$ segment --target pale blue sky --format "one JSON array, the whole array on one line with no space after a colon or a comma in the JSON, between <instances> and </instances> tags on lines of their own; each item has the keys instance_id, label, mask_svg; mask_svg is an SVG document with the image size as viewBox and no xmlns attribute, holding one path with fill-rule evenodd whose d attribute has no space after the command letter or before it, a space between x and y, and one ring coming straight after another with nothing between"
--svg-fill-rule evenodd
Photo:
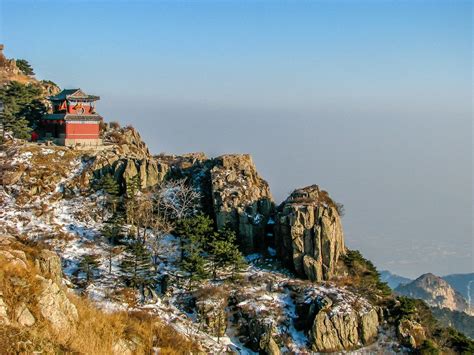
<instances>
[{"instance_id":1,"label":"pale blue sky","mask_svg":"<svg viewBox=\"0 0 474 355\"><path fill-rule=\"evenodd\" d=\"M412 277L428 271L440 274L473 271L472 190L472 1L75 1L0 1L0 42L6 43L6 56L29 59L39 77L53 80L63 87L78 87L102 97L97 109L107 119L133 124L139 129L152 151L178 153L201 151L214 155L230 152L247 152L252 154L261 174L269 181L276 200L280 201L294 188L317 182L346 207L345 227L348 246L359 249L380 267Z\"/></svg>"}]
</instances>

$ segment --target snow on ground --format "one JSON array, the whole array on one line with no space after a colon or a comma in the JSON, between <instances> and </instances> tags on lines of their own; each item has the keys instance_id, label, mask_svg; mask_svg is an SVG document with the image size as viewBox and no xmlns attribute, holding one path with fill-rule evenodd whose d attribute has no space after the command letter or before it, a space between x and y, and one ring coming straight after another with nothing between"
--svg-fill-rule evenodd
<instances>
[{"instance_id":1,"label":"snow on ground","mask_svg":"<svg viewBox=\"0 0 474 355\"><path fill-rule=\"evenodd\" d=\"M112 291L117 284L119 269L120 257L115 257L112 262L112 273L109 273L107 243L100 235L104 224L100 206L104 203L104 195L99 192L84 194L77 190L69 197L62 196L66 186L81 175L89 167L90 161L82 159L80 155L71 157L71 153L63 148L56 147L42 148L35 151L22 151L11 160L10 165L30 165L35 153L56 163L68 156L67 174L56 180L54 188L45 193L31 196L24 202L20 203L17 199L23 189L20 183L7 189L0 187L0 233L17 235L45 242L62 257L64 272L69 284L76 284L78 264L84 254L96 254L100 260L99 274L89 286L78 291L84 292L99 306L108 312L130 309L130 305L114 295ZM251 254L246 258L250 265L241 277L248 282L241 285L236 291L236 298L241 299L235 307L246 312L273 323L278 336L290 335L286 350L295 353L306 352L308 339L304 333L294 328L293 321L297 316L294 297L291 292L291 286L295 282L290 274L272 266L272 259L266 259L260 254ZM150 302L135 306L158 316L181 333L200 342L209 353L234 351L243 354L253 354L241 342L237 325L229 319L226 335L218 339L205 333L197 322L197 316L182 307L183 300L190 295L182 288L171 285L169 293L162 297L154 297ZM305 295L308 300L318 296L329 296L334 302L333 312L349 313L357 298L348 290L328 284L318 285L297 281L303 284ZM149 238L157 238L160 242L156 251L159 260L157 269L160 274L177 275L177 263L180 258L179 240L171 235L157 237L150 231ZM269 255L275 254L274 249L269 249ZM362 303L363 308L370 306Z\"/></svg>"}]
</instances>

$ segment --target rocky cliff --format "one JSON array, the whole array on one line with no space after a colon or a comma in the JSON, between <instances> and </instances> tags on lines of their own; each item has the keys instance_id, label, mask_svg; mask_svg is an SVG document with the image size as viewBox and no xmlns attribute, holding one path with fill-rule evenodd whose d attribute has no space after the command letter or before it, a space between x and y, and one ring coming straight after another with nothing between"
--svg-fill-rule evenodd
<instances>
[{"instance_id":1,"label":"rocky cliff","mask_svg":"<svg viewBox=\"0 0 474 355\"><path fill-rule=\"evenodd\" d=\"M2 169L0 192L0 232L32 243L39 241L46 244L61 256L67 283L93 298L98 305L110 308L130 307L144 313L137 316L147 329L156 329L156 314L174 326L172 334L192 335L202 351L227 352L249 349L269 354L286 352L303 353L309 351L341 351L363 347L385 351L400 350L396 335L384 343L385 331L396 328L401 339L412 347L423 347L423 334L428 340L431 332L418 318L409 323L396 320L388 324L380 310L389 295L379 294L376 271L357 258L348 263L338 208L325 192L314 186L297 190L274 212L268 185L259 175L250 157L245 155L227 155L210 160L202 154L152 157L136 132L131 129L108 129L106 146L96 150L81 150L15 141L7 142L0 153ZM168 278L166 294L144 300L121 284L118 257L110 254L111 248L102 235L106 221L101 215L104 193L91 187L93 180L108 172L112 173L124 188L136 176L144 187L150 187L149 181L184 178L204 195L200 206L216 218L221 228L228 225L238 232L241 243L253 252L248 257L248 267L232 276L219 275L223 280L204 280L197 285L189 282L180 271L180 239L170 235L158 239L156 254L160 262L155 270L157 279ZM33 284L32 298L13 305L3 286L0 312L11 326L21 328L46 324L52 333L66 327L76 334L66 349L78 349L80 340L100 336L101 340L90 353L135 353L156 336L143 330L132 337L128 333L104 334L100 330L103 324L112 324L112 329L134 329L140 325L125 326L115 313L106 316L98 311L86 311L76 303L62 283L63 276L56 254L47 250L40 250L27 257L27 267L36 270L25 284ZM85 284L80 266L83 255L95 255L100 265L89 285ZM271 253L256 253L266 235L270 234L274 225L279 258L270 257ZM199 287L225 285L229 290L229 297L218 294L201 293L199 298L191 287ZM345 273L342 278L334 277L340 259L347 266L359 264L361 273ZM283 268L279 259L283 259L300 276L310 280L300 280ZM21 265L22 258L9 251L6 257ZM86 320L99 316L101 320L92 327ZM10 284L16 283L15 278L2 278ZM76 308L78 319L68 301ZM150 229L148 238L155 237ZM110 272L109 256L113 259ZM0 340L4 339L0 326ZM373 272L366 278L369 268ZM157 167L150 171L148 165ZM133 312L123 317L133 317Z\"/></svg>"},{"instance_id":2,"label":"rocky cliff","mask_svg":"<svg viewBox=\"0 0 474 355\"><path fill-rule=\"evenodd\" d=\"M412 282L405 285L398 286L395 290L396 293L407 296L424 300L429 306L441 308L446 308L450 310L458 311L473 315L474 313L470 308L468 302L443 279L430 273L428 273L421 276Z\"/></svg>"},{"instance_id":3,"label":"rocky cliff","mask_svg":"<svg viewBox=\"0 0 474 355\"><path fill-rule=\"evenodd\" d=\"M273 209L273 202L268 183L260 177L250 155L225 155L214 159L214 166L210 172L213 207L218 230L229 226L238 233L241 244L245 253L263 249L266 227Z\"/></svg>"},{"instance_id":4,"label":"rocky cliff","mask_svg":"<svg viewBox=\"0 0 474 355\"><path fill-rule=\"evenodd\" d=\"M345 254L344 236L341 221L336 204L329 197L326 191L321 191L316 184L305 188L295 190L279 207L276 215L275 238L278 254L298 275L306 277L313 281L329 280L336 275L336 268L340 256Z\"/></svg>"},{"instance_id":5,"label":"rocky cliff","mask_svg":"<svg viewBox=\"0 0 474 355\"><path fill-rule=\"evenodd\" d=\"M78 319L78 312L75 305L68 299L66 291L62 286L62 275L61 260L56 254L46 250L39 250L32 254L33 249L25 246L9 235L1 235L0 240L0 270L2 274L1 282L0 309L0 323L14 327L32 327L38 324L48 327L51 331L66 336L74 332Z\"/></svg>"},{"instance_id":6,"label":"rocky cliff","mask_svg":"<svg viewBox=\"0 0 474 355\"><path fill-rule=\"evenodd\" d=\"M142 140L138 132L131 126L126 128L109 128L104 133L104 141L108 148L95 155L95 159L91 167L94 177L101 177L107 174L111 174L119 183L123 190L126 190L126 186L131 183L133 179L137 179L141 188L145 189L156 185L163 180L167 171L167 166L156 162L151 155L146 145Z\"/></svg>"},{"instance_id":7,"label":"rocky cliff","mask_svg":"<svg viewBox=\"0 0 474 355\"><path fill-rule=\"evenodd\" d=\"M218 229L231 228L236 232L240 244L244 252L249 253L263 248L267 225L274 210L274 205L268 183L260 176L250 155L246 154L237 154L225 155L215 158L208 158L201 153L182 156L160 156L156 158L159 165L168 167L170 178L179 179L184 178L196 189L201 192L202 198L200 209L214 218Z\"/></svg>"}]
</instances>

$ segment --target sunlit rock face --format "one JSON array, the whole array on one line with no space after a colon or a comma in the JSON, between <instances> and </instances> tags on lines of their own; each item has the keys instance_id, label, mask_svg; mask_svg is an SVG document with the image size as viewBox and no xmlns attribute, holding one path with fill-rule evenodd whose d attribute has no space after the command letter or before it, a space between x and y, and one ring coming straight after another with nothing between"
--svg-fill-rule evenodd
<instances>
[{"instance_id":1,"label":"sunlit rock face","mask_svg":"<svg viewBox=\"0 0 474 355\"><path fill-rule=\"evenodd\" d=\"M429 306L441 308L446 308L454 311L458 311L473 315L474 311L470 308L468 303L461 294L456 291L443 279L431 273L428 273L421 276L412 282L405 285L398 286L395 290L396 293L414 298L418 298L424 300Z\"/></svg>"},{"instance_id":2,"label":"sunlit rock face","mask_svg":"<svg viewBox=\"0 0 474 355\"><path fill-rule=\"evenodd\" d=\"M328 280L335 276L337 263L341 255L345 254L346 250L344 242L344 235L340 216L335 202L329 198L327 192L321 191L317 185L314 185L295 190L279 207L276 216L276 222L275 231L277 251L281 259L300 276L306 277L313 281Z\"/></svg>"},{"instance_id":3,"label":"sunlit rock face","mask_svg":"<svg viewBox=\"0 0 474 355\"><path fill-rule=\"evenodd\" d=\"M210 170L213 206L216 222L218 229L229 227L237 232L238 238L244 252L251 252L262 249L265 230L274 206L268 183L260 177L250 155L244 154L242 155L225 155L214 159L214 167Z\"/></svg>"}]
</instances>

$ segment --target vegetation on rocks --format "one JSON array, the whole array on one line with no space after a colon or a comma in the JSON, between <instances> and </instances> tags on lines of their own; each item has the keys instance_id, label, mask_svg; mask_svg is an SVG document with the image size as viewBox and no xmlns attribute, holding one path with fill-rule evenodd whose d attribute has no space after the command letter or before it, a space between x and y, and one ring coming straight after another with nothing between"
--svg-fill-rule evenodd
<instances>
[{"instance_id":1,"label":"vegetation on rocks","mask_svg":"<svg viewBox=\"0 0 474 355\"><path fill-rule=\"evenodd\" d=\"M13 132L14 137L24 139L29 138L31 132L36 126L39 120L46 111L46 107L43 101L44 96L42 87L37 84L24 84L16 82L12 82L0 88L0 99L4 104L4 123L5 127Z\"/></svg>"},{"instance_id":2,"label":"vegetation on rocks","mask_svg":"<svg viewBox=\"0 0 474 355\"><path fill-rule=\"evenodd\" d=\"M341 219L345 209L315 184L295 191L276 209L268 185L258 173L250 156L233 154L210 159L201 154L153 157L135 128L103 124L104 149L84 151L11 139L4 143L0 152L1 175L0 204L0 349L8 353L32 352L105 354L228 353L247 349L268 354L343 351L366 347L366 351L473 352L473 342L460 333L440 326L424 302L404 297L395 297L381 280L375 266L358 252L346 249ZM54 83L30 84L11 83L0 90L0 99L5 98L9 122L14 122L14 136L25 138L45 108L41 102L46 90L54 90ZM30 76L27 63L19 63L19 69Z\"/></svg>"},{"instance_id":3,"label":"vegetation on rocks","mask_svg":"<svg viewBox=\"0 0 474 355\"><path fill-rule=\"evenodd\" d=\"M366 297L367 297L376 303L380 303L385 298L392 294L390 287L384 282L380 281L380 276L376 268L371 261L364 258L358 250L348 250L346 254L341 259L350 277L343 279L349 284L354 286Z\"/></svg>"}]
</instances>

